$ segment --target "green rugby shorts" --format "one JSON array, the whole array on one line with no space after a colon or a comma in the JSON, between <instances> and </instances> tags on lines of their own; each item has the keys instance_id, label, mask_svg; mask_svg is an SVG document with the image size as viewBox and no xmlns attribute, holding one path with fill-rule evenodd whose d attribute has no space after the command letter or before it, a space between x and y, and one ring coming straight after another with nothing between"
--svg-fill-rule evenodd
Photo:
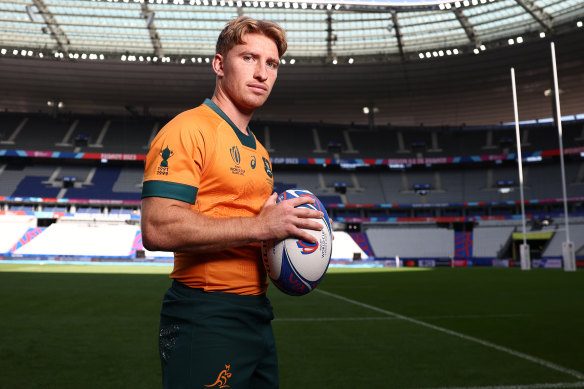
<instances>
[{"instance_id":1,"label":"green rugby shorts","mask_svg":"<svg viewBox=\"0 0 584 389\"><path fill-rule=\"evenodd\" d=\"M214 292L206 292L188 287L178 281L174 281L164 296L161 312L159 339L159 349L162 367L163 389L194 389L217 388L250 389L274 389L279 387L277 353L271 323L273 316L272 307L266 295L253 296Z\"/></svg>"}]
</instances>

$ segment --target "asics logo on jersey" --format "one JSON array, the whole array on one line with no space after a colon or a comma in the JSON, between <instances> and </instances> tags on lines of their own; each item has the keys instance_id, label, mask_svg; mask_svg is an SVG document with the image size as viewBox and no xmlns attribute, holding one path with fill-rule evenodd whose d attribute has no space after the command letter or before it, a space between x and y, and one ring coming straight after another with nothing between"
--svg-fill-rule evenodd
<instances>
[{"instance_id":1,"label":"asics logo on jersey","mask_svg":"<svg viewBox=\"0 0 584 389\"><path fill-rule=\"evenodd\" d=\"M318 242L314 243L310 243L305 241L299 240L296 241L297 245L300 250L301 248L301 253L304 255L310 254L314 252L318 249L319 245Z\"/></svg>"},{"instance_id":2,"label":"asics logo on jersey","mask_svg":"<svg viewBox=\"0 0 584 389\"><path fill-rule=\"evenodd\" d=\"M256 165L256 157L254 156L252 156L251 161L251 168L254 169L255 169Z\"/></svg>"},{"instance_id":3,"label":"asics logo on jersey","mask_svg":"<svg viewBox=\"0 0 584 389\"><path fill-rule=\"evenodd\" d=\"M227 385L227 381L232 375L233 374L229 372L230 368L230 365L225 365L225 369L222 370L219 374L216 380L213 384L208 385L204 385L205 387L214 388L228 388L231 386Z\"/></svg>"},{"instance_id":4,"label":"asics logo on jersey","mask_svg":"<svg viewBox=\"0 0 584 389\"><path fill-rule=\"evenodd\" d=\"M239 165L241 161L241 157L238 149L237 146L233 146L230 150L230 153L233 160L237 165Z\"/></svg>"}]
</instances>

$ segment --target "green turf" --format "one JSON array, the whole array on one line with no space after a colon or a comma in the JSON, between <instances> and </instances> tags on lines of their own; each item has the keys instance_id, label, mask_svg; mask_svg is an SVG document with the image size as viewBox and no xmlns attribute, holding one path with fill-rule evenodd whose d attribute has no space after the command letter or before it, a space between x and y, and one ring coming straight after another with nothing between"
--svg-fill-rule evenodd
<instances>
[{"instance_id":1,"label":"green turf","mask_svg":"<svg viewBox=\"0 0 584 389\"><path fill-rule=\"evenodd\" d=\"M279 347L281 388L420 388L530 385L535 388L542 384L568 383L572 387L584 387L584 272L566 273L562 271L540 269L524 272L518 269L474 268L446 269L399 271L383 269L349 272L332 268L317 291L301 298L285 296L271 286L269 294L277 317L273 325ZM157 345L157 327L161 298L169 284L167 267L24 265L0 263L0 388L161 388Z\"/></svg>"}]
</instances>

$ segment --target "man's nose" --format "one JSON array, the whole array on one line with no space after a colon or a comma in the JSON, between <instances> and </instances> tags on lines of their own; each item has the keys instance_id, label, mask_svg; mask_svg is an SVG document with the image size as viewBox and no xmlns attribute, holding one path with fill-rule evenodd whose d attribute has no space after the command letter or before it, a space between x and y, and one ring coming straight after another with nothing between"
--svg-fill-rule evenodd
<instances>
[{"instance_id":1,"label":"man's nose","mask_svg":"<svg viewBox=\"0 0 584 389\"><path fill-rule=\"evenodd\" d=\"M267 65L262 63L258 62L257 67L256 65L254 77L259 80L264 81L268 78Z\"/></svg>"}]
</instances>

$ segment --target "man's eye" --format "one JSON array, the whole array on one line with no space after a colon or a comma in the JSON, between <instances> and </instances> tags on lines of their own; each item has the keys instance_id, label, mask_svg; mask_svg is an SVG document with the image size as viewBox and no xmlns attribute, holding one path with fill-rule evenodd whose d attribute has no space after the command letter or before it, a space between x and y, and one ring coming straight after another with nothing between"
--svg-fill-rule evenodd
<instances>
[{"instance_id":1,"label":"man's eye","mask_svg":"<svg viewBox=\"0 0 584 389\"><path fill-rule=\"evenodd\" d=\"M250 60L251 62L252 58L251 56L244 56L243 58L244 60L249 62Z\"/></svg>"}]
</instances>

